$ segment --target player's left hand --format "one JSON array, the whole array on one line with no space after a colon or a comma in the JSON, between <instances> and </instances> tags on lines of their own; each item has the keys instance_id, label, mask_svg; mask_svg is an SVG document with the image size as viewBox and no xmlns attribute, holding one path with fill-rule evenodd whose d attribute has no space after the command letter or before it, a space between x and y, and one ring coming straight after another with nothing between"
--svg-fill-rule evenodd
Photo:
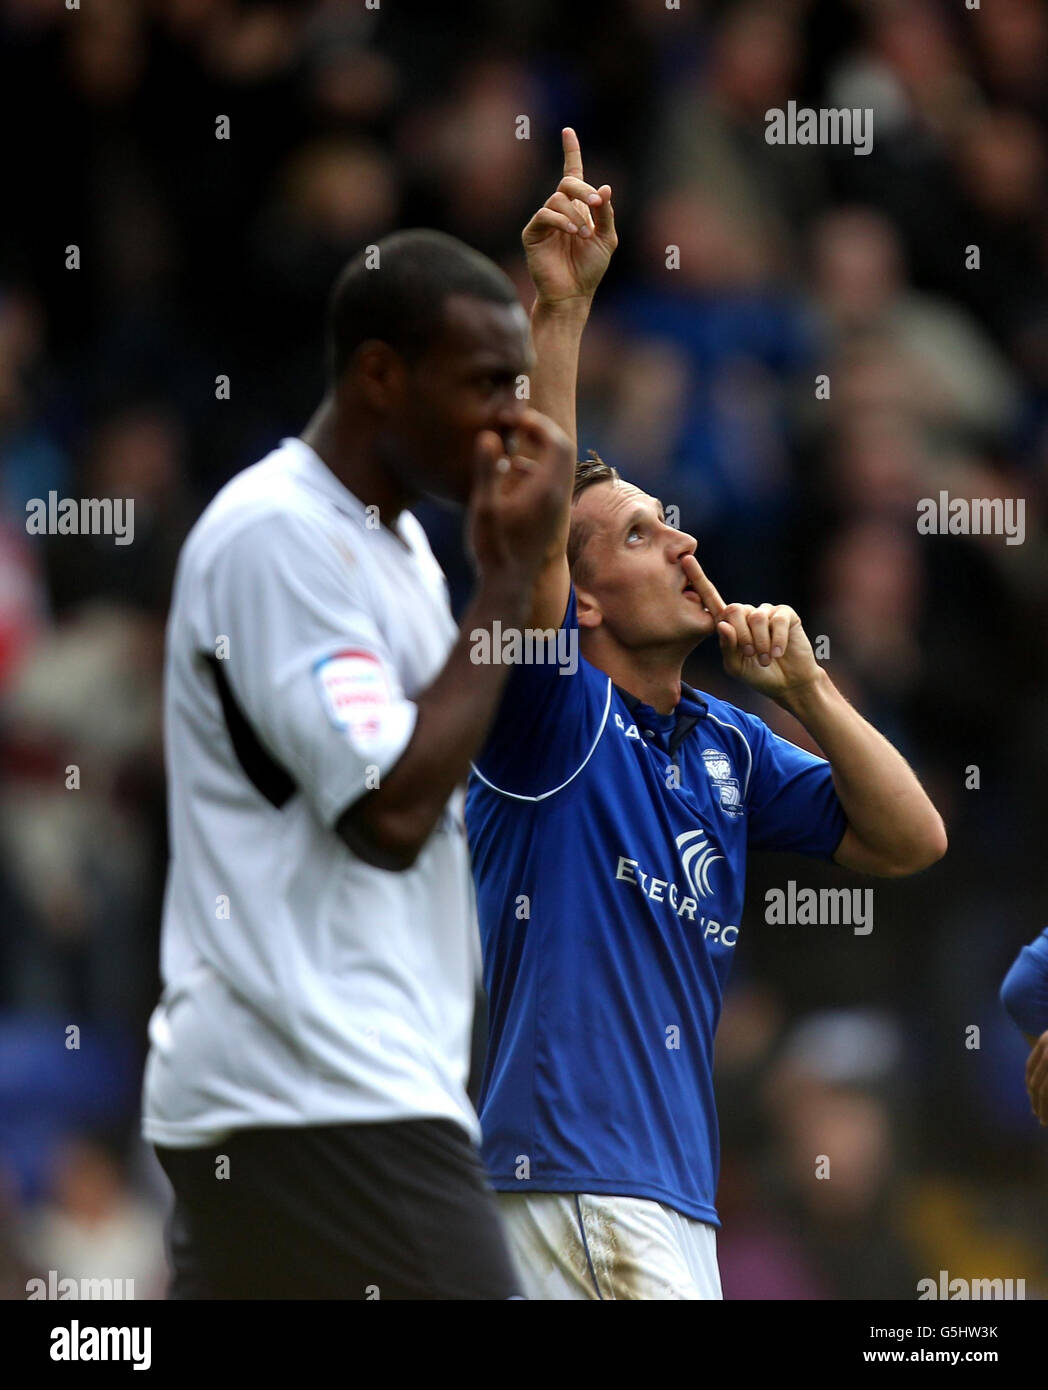
<instances>
[{"instance_id":1,"label":"player's left hand","mask_svg":"<svg viewBox=\"0 0 1048 1390\"><path fill-rule=\"evenodd\" d=\"M1048 1125L1048 1030L1039 1037L1028 1057L1026 1068L1026 1083L1033 1111L1042 1126Z\"/></svg>"},{"instance_id":2,"label":"player's left hand","mask_svg":"<svg viewBox=\"0 0 1048 1390\"><path fill-rule=\"evenodd\" d=\"M766 603L756 606L738 603L726 604L693 555L680 560L684 573L715 621L725 671L728 675L742 680L759 692L775 700L787 699L819 679L822 672L798 615L791 607Z\"/></svg>"},{"instance_id":3,"label":"player's left hand","mask_svg":"<svg viewBox=\"0 0 1048 1390\"><path fill-rule=\"evenodd\" d=\"M579 141L573 129L565 128L562 133L564 160L563 175L555 192L529 221L522 235L529 273L536 289L539 303L551 306L571 300L591 300L604 274L617 243L609 184L597 188L585 182Z\"/></svg>"}]
</instances>

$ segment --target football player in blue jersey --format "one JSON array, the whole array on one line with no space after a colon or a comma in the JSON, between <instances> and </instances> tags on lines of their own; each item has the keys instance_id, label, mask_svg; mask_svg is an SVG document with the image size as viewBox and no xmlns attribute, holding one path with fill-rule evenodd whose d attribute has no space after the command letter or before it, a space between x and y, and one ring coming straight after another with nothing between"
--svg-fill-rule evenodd
<instances>
[{"instance_id":1,"label":"football player in blue jersey","mask_svg":"<svg viewBox=\"0 0 1048 1390\"><path fill-rule=\"evenodd\" d=\"M1033 942L1022 948L1003 981L1000 993L1001 1001L1009 1015L1023 1033L1031 1047L1025 1070L1025 1078L1033 1112L1042 1126L1048 1125L1048 927Z\"/></svg>"},{"instance_id":2,"label":"football player in blue jersey","mask_svg":"<svg viewBox=\"0 0 1048 1390\"><path fill-rule=\"evenodd\" d=\"M932 865L947 849L943 822L900 753L849 705L817 662L797 612L785 605L726 603L700 566L695 539L669 522L660 502L596 459L577 467L574 489L536 586L529 628L512 647L478 643L477 653L517 661L490 737L474 764L466 808L489 997L489 1048L480 1097L485 1161L531 1298L718 1298L715 1198L719 1152L712 1079L713 1042L742 912L747 851L792 850L873 875L902 876ZM590 304L616 245L611 188L586 183L577 137L564 130L564 178L522 236L536 295L531 317L535 353L531 401L574 438L577 355ZM819 758L778 737L761 719L682 684L682 663L701 641L717 635L726 671L795 715L824 754Z\"/></svg>"}]
</instances>

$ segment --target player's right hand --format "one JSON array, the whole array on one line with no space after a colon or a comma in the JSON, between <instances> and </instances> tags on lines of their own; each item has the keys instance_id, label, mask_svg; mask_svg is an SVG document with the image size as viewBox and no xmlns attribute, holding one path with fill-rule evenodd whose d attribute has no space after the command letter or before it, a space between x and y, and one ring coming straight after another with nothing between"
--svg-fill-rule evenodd
<instances>
[{"instance_id":1,"label":"player's right hand","mask_svg":"<svg viewBox=\"0 0 1048 1390\"><path fill-rule=\"evenodd\" d=\"M574 449L565 432L549 418L528 407L516 427L509 451L498 434L487 429L478 435L474 482L469 505L469 540L478 567L484 579L503 577L519 582L531 582L545 561L550 543L568 500L574 477Z\"/></svg>"},{"instance_id":2,"label":"player's right hand","mask_svg":"<svg viewBox=\"0 0 1048 1390\"><path fill-rule=\"evenodd\" d=\"M598 188L584 181L581 151L574 129L565 128L562 133L564 161L562 177L555 192L529 221L522 235L529 273L535 286L539 303L551 307L572 300L591 300L607 268L618 241L615 228L611 186L605 184Z\"/></svg>"}]
</instances>

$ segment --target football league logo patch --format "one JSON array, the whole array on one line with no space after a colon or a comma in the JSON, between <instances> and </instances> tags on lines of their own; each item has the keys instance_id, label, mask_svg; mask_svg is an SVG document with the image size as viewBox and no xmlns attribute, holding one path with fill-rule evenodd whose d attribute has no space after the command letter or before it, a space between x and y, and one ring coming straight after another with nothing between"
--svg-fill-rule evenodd
<instances>
[{"instance_id":1,"label":"football league logo patch","mask_svg":"<svg viewBox=\"0 0 1048 1390\"><path fill-rule=\"evenodd\" d=\"M343 650L315 664L314 672L322 702L331 723L337 728L347 732L362 749L370 749L381 736L384 715L393 704L392 694L381 663L372 653L360 650Z\"/></svg>"}]
</instances>

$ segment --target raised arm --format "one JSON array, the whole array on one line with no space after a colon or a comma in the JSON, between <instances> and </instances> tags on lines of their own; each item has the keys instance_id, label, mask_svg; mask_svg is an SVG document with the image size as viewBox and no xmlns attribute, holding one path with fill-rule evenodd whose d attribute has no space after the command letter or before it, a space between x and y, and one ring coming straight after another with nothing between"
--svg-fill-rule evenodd
<instances>
[{"instance_id":1,"label":"raised arm","mask_svg":"<svg viewBox=\"0 0 1048 1390\"><path fill-rule=\"evenodd\" d=\"M580 343L594 295L617 244L610 185L595 187L584 180L580 145L574 130L566 127L562 134L564 160L562 177L555 192L528 223L522 236L529 272L536 290L531 319L536 362L531 379L531 404L559 425L576 446L576 392ZM570 486L566 504L551 541L546 561L538 580L529 625L543 628L558 626L563 616L569 585L566 550L570 516Z\"/></svg>"}]
</instances>

